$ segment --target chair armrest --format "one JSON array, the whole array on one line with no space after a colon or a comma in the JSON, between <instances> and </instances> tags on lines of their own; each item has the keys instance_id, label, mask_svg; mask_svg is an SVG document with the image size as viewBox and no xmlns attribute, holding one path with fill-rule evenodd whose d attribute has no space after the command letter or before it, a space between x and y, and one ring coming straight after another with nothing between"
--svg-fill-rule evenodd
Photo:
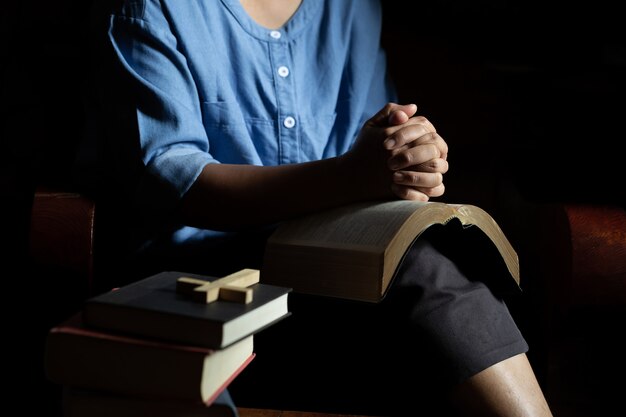
<instances>
[{"instance_id":1,"label":"chair armrest","mask_svg":"<svg viewBox=\"0 0 626 417\"><path fill-rule=\"evenodd\" d=\"M591 306L600 307L626 307L626 210L618 206L583 204L557 204L544 211L540 254L546 277L550 277L551 301L558 303L563 311L578 307Z\"/></svg>"},{"instance_id":2,"label":"chair armrest","mask_svg":"<svg viewBox=\"0 0 626 417\"><path fill-rule=\"evenodd\" d=\"M51 268L57 270L65 270L85 279L87 286L91 288L93 277L94 233L95 217L95 202L86 196L77 193L38 188L35 192L33 202L29 235L29 256L32 263L40 268Z\"/></svg>"}]
</instances>

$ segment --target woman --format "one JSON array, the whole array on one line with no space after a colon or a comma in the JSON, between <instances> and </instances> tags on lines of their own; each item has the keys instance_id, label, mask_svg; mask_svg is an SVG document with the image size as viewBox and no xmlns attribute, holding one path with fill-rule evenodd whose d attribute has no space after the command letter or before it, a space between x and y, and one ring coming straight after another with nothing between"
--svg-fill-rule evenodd
<instances>
[{"instance_id":1,"label":"woman","mask_svg":"<svg viewBox=\"0 0 626 417\"><path fill-rule=\"evenodd\" d=\"M114 7L106 23L105 41L96 61L94 129L99 165L100 199L109 210L125 213L127 223L117 223L116 240L123 236L131 262L159 269L168 267L217 274L253 265L262 252L263 241L276 222L313 211L357 201L382 198L427 200L444 194L443 176L447 170L447 145L427 119L418 115L414 104L396 104L396 94L386 73L385 54L380 47L381 11L377 1L251 0L193 1L165 0L128 0ZM401 361L414 373L415 386L397 388L403 398L432 384L442 393L450 391L454 406L464 414L515 416L547 416L551 414L525 354L528 347L501 298L493 294L485 283L465 277L462 271L425 238L416 243L402 265L389 297L371 314L381 318L380 328L394 329L387 335L389 352L404 352ZM345 385L359 384L350 372L340 372L331 359L325 370L350 379ZM350 333L337 332L336 346L349 346ZM394 384L371 377L367 384L371 387ZM345 325L358 317L348 312L339 322ZM364 307L345 304L342 308L357 312Z\"/></svg>"}]
</instances>

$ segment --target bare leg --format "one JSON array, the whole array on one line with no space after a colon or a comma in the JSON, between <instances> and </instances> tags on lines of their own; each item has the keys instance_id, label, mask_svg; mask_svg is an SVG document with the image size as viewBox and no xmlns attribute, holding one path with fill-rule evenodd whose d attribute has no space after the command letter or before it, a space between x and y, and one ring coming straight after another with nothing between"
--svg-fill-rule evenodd
<instances>
[{"instance_id":1,"label":"bare leg","mask_svg":"<svg viewBox=\"0 0 626 417\"><path fill-rule=\"evenodd\" d=\"M546 400L525 354L519 354L508 359L501 361L471 377L457 387L453 394L455 405L462 415L489 417L489 416L512 417L548 417L552 415Z\"/></svg>"}]
</instances>

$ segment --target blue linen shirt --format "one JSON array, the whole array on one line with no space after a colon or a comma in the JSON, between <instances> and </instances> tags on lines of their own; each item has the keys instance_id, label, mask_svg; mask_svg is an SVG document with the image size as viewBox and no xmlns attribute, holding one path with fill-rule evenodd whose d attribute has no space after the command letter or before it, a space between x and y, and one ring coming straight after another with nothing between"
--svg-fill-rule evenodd
<instances>
[{"instance_id":1,"label":"blue linen shirt","mask_svg":"<svg viewBox=\"0 0 626 417\"><path fill-rule=\"evenodd\" d=\"M385 53L380 47L381 13L379 0L303 0L298 10L283 27L273 31L261 26L248 15L237 0L127 0L121 8L109 18L108 37L115 57L127 76L133 96L132 118L134 129L129 142L122 143L122 136L108 137L101 160L116 167L124 149L137 148L144 168L132 174L121 169L116 175L137 184L134 204L153 227L164 222L207 164L214 163L269 165L288 164L333 157L348 151L363 123L389 101L396 101L395 91L386 74ZM177 225L167 235L174 243L207 239L219 233ZM141 176L132 181L128 175ZM114 107L120 103L106 103Z\"/></svg>"}]
</instances>

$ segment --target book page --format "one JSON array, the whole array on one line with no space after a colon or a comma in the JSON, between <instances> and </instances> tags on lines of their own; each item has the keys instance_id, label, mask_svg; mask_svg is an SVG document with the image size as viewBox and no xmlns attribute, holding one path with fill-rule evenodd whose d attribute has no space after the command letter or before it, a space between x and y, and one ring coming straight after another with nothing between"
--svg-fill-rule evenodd
<instances>
[{"instance_id":1,"label":"book page","mask_svg":"<svg viewBox=\"0 0 626 417\"><path fill-rule=\"evenodd\" d=\"M334 209L321 214L313 215L283 224L273 238L280 240L286 239L302 242L318 242L326 245L339 244L384 247L390 242L404 222L419 208L423 207L427 203L401 200L395 200L378 204L367 203Z\"/></svg>"},{"instance_id":2,"label":"book page","mask_svg":"<svg viewBox=\"0 0 626 417\"><path fill-rule=\"evenodd\" d=\"M460 230L471 230L459 235L476 238L481 242L495 245L513 278L519 285L519 263L515 252L493 218L479 207L463 204L395 200L391 201L372 201L335 208L283 223L270 238L266 247L262 277L269 283L288 286L299 292L375 302L383 297L406 251L419 235L435 224L443 227L435 235L455 240ZM462 256L476 256L474 242L467 240L458 247Z\"/></svg>"}]
</instances>

